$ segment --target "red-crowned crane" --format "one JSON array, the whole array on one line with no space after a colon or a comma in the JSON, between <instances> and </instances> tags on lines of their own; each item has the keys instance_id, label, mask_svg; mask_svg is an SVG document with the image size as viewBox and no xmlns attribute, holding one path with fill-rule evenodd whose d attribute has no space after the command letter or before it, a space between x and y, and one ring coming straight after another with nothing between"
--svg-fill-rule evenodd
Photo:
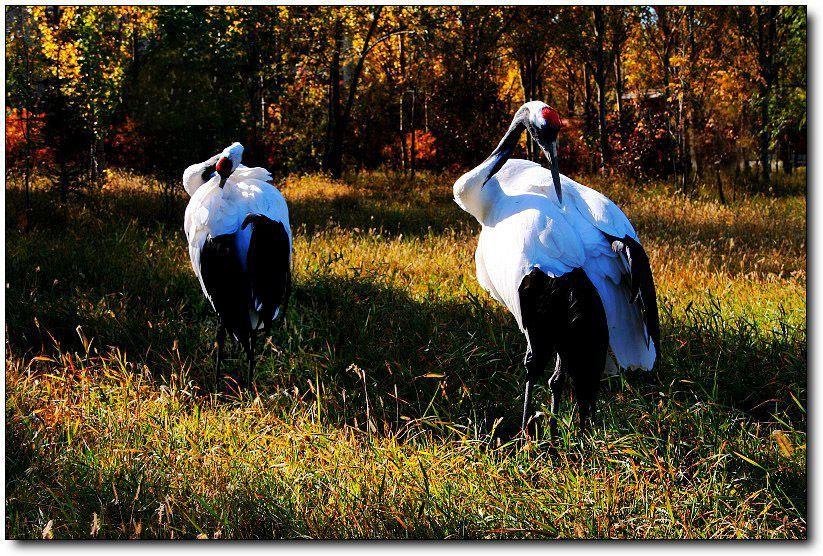
<instances>
[{"instance_id":1,"label":"red-crowned crane","mask_svg":"<svg viewBox=\"0 0 823 556\"><path fill-rule=\"evenodd\" d=\"M648 259L628 218L613 202L601 194L558 173L557 136L563 124L557 112L543 102L535 101L525 103L516 113L510 127L496 149L485 161L459 178L453 186L455 202L482 224L475 256L477 278L482 287L510 310L527 339L525 393L521 429L525 434L532 417L531 404L532 388L553 355L557 354L556 367L549 382L552 395L550 429L552 440L556 437L556 416L567 376L572 380L580 413L581 431L594 409L601 376L608 358L609 346L621 368L652 369L659 346L659 325L655 288ZM522 134L526 129L550 161L550 171L533 162L510 158Z\"/></svg>"},{"instance_id":2,"label":"red-crowned crane","mask_svg":"<svg viewBox=\"0 0 823 556\"><path fill-rule=\"evenodd\" d=\"M285 309L290 294L291 278L292 237L287 204L279 190L268 182L273 178L265 168L250 168L241 164L243 148L239 142L233 144L203 163L193 165L186 169L183 176L184 187L191 197L185 212L184 225L192 266L205 295L218 315L216 376L218 384L227 331L241 344L247 357L247 385L253 380L255 336L258 331L268 334L271 324Z\"/></svg>"}]
</instances>

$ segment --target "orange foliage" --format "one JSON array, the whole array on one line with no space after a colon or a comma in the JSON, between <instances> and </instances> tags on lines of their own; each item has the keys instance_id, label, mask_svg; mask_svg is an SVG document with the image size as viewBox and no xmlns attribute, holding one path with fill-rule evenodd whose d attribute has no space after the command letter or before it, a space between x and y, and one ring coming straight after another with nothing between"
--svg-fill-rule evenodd
<instances>
[{"instance_id":1,"label":"orange foliage","mask_svg":"<svg viewBox=\"0 0 823 556\"><path fill-rule=\"evenodd\" d=\"M434 136L430 132L426 132L419 130L415 130L415 162L418 164L425 165L435 161L437 154L437 149ZM411 133L407 140L410 145L411 139Z\"/></svg>"},{"instance_id":2,"label":"orange foliage","mask_svg":"<svg viewBox=\"0 0 823 556\"><path fill-rule=\"evenodd\" d=\"M112 127L107 140L107 146L110 153L110 158L109 162L122 167L133 168L140 168L144 162L144 139L141 135L134 120L127 116L124 121L117 125Z\"/></svg>"},{"instance_id":3,"label":"orange foliage","mask_svg":"<svg viewBox=\"0 0 823 556\"><path fill-rule=\"evenodd\" d=\"M431 132L420 130L414 130L415 148L414 159L416 167L427 167L437 162L437 149L436 140ZM403 158L400 142L396 141L383 147L381 154L384 160L389 163L400 166ZM406 133L406 148L411 150L412 132Z\"/></svg>"},{"instance_id":4,"label":"orange foliage","mask_svg":"<svg viewBox=\"0 0 823 556\"><path fill-rule=\"evenodd\" d=\"M41 138L44 121L44 114L30 114L24 109L8 109L6 113L6 123L5 134L6 144L5 148L6 166L12 168L22 167L25 163L26 133L26 126L29 126L29 136L32 147L32 164L35 165L52 160L51 153L48 148L41 146Z\"/></svg>"}]
</instances>

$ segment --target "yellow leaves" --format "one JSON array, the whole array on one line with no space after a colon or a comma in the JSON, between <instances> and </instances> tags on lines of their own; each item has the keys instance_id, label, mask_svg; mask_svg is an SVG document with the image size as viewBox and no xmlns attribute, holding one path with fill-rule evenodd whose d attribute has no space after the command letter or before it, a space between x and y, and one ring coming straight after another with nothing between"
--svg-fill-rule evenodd
<instances>
[{"instance_id":1,"label":"yellow leaves","mask_svg":"<svg viewBox=\"0 0 823 556\"><path fill-rule=\"evenodd\" d=\"M503 84L503 90L511 90L515 88L522 90L522 84L520 78L519 70L515 64L509 64L504 71Z\"/></svg>"},{"instance_id":2,"label":"yellow leaves","mask_svg":"<svg viewBox=\"0 0 823 556\"><path fill-rule=\"evenodd\" d=\"M135 34L144 35L153 33L156 29L156 9L139 6L87 6L49 7L37 6L31 8L31 14L40 34L40 45L42 53L48 61L48 71L59 80L60 91L64 95L79 101L87 118L94 122L99 122L98 115L113 109L129 63L133 54L132 46Z\"/></svg>"},{"instance_id":3,"label":"yellow leaves","mask_svg":"<svg viewBox=\"0 0 823 556\"><path fill-rule=\"evenodd\" d=\"M53 12L47 11L47 7L40 6L32 8L32 14L42 38L41 43L43 53L52 63L49 70L57 78L70 80L79 78L81 73L79 52L76 44L68 41L66 37L67 31L71 29L74 18L76 7L59 8L58 18L55 25L54 21ZM73 93L73 87L63 92L70 95Z\"/></svg>"},{"instance_id":4,"label":"yellow leaves","mask_svg":"<svg viewBox=\"0 0 823 556\"><path fill-rule=\"evenodd\" d=\"M672 68L678 68L687 64L687 58L682 55L675 55L671 57L669 62Z\"/></svg>"},{"instance_id":5,"label":"yellow leaves","mask_svg":"<svg viewBox=\"0 0 823 556\"><path fill-rule=\"evenodd\" d=\"M247 14L243 12L248 9L238 6L226 6L222 7L214 7L212 13L214 17L227 20L230 22L226 32L226 38L242 37L246 31L245 27L247 24Z\"/></svg>"},{"instance_id":6,"label":"yellow leaves","mask_svg":"<svg viewBox=\"0 0 823 556\"><path fill-rule=\"evenodd\" d=\"M49 520L45 526L42 531L42 539L49 540L53 539L53 520Z\"/></svg>"},{"instance_id":7,"label":"yellow leaves","mask_svg":"<svg viewBox=\"0 0 823 556\"><path fill-rule=\"evenodd\" d=\"M772 437L775 441L777 445L779 450L784 457L790 458L794 453L794 447L790 440L781 430L776 430L772 433Z\"/></svg>"}]
</instances>

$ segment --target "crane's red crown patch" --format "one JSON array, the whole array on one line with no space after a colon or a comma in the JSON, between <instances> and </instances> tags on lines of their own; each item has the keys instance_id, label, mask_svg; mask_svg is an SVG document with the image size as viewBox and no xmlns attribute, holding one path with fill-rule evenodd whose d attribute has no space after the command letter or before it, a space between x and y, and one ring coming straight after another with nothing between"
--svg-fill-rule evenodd
<instances>
[{"instance_id":1,"label":"crane's red crown patch","mask_svg":"<svg viewBox=\"0 0 823 556\"><path fill-rule=\"evenodd\" d=\"M542 108L542 117L552 128L560 130L563 126L562 120L556 110L550 107L546 106Z\"/></svg>"},{"instance_id":2,"label":"crane's red crown patch","mask_svg":"<svg viewBox=\"0 0 823 556\"><path fill-rule=\"evenodd\" d=\"M218 161L216 165L216 169L218 173L223 173L230 172L232 168L232 164L230 160L226 157L221 157Z\"/></svg>"}]
</instances>

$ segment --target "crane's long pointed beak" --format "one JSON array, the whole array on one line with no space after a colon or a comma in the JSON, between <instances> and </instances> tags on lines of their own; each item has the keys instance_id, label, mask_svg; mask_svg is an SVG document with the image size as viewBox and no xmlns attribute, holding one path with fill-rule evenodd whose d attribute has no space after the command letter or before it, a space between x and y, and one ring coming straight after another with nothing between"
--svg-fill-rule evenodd
<instances>
[{"instance_id":1,"label":"crane's long pointed beak","mask_svg":"<svg viewBox=\"0 0 823 556\"><path fill-rule=\"evenodd\" d=\"M227 177L225 177L221 176L220 179L219 187L222 189L224 186L227 180Z\"/></svg>"},{"instance_id":2,"label":"crane's long pointed beak","mask_svg":"<svg viewBox=\"0 0 823 556\"><path fill-rule=\"evenodd\" d=\"M546 153L550 163L552 177L555 189L559 201L562 205L562 194L557 149L557 140L556 138L548 142L548 148Z\"/></svg>"},{"instance_id":3,"label":"crane's long pointed beak","mask_svg":"<svg viewBox=\"0 0 823 556\"><path fill-rule=\"evenodd\" d=\"M512 149L507 146L507 147L497 149L492 153L491 157L494 157L494 162L485 179L481 187L485 185L502 167L509 159L512 153Z\"/></svg>"}]
</instances>

